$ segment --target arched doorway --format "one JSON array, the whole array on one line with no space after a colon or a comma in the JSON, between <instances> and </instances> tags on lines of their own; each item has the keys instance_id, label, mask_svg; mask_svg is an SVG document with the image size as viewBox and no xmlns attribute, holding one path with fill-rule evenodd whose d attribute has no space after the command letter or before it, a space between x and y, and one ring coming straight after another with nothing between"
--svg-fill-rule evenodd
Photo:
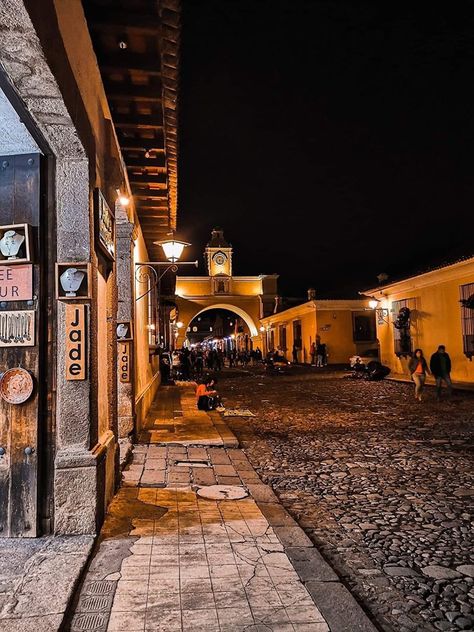
<instances>
[{"instance_id":1,"label":"arched doorway","mask_svg":"<svg viewBox=\"0 0 474 632\"><path fill-rule=\"evenodd\" d=\"M186 330L186 336L185 345L193 347L200 346L211 348L219 349L224 352L230 352L231 350L242 351L252 351L252 337L250 328L245 320L233 310L212 307L201 311L192 318Z\"/></svg>"},{"instance_id":2,"label":"arched doorway","mask_svg":"<svg viewBox=\"0 0 474 632\"><path fill-rule=\"evenodd\" d=\"M195 313L185 325L185 332L190 325L191 321L200 316L204 313L210 310L222 310L230 312L241 318L248 328L251 337L255 337L259 336L256 324L250 315L246 311L239 307L231 304L221 303L217 303L205 307Z\"/></svg>"}]
</instances>

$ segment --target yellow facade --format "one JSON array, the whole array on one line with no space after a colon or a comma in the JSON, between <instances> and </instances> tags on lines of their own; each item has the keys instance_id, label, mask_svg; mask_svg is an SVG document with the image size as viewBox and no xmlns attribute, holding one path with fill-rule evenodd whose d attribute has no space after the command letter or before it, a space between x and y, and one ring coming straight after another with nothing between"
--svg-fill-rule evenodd
<instances>
[{"instance_id":1,"label":"yellow facade","mask_svg":"<svg viewBox=\"0 0 474 632\"><path fill-rule=\"evenodd\" d=\"M216 229L212 231L212 237L204 252L208 270L208 276L178 276L176 280L175 300L179 319L184 325L178 332L177 344L178 348L184 343L188 327L193 319L201 313L210 309L226 309L238 315L248 326L253 346L263 348L263 338L260 329L260 319L272 308L277 290L277 275L234 276L232 268L232 247L225 241L222 230Z\"/></svg>"},{"instance_id":2,"label":"yellow facade","mask_svg":"<svg viewBox=\"0 0 474 632\"><path fill-rule=\"evenodd\" d=\"M452 380L462 384L474 384L474 363L466 356L463 343L462 316L469 320L474 328L474 310L463 309L460 300L462 291L465 295L474 294L474 257L466 260L385 286L365 291L364 295L373 297L379 301L378 308L387 310L384 322L381 311L377 324L377 333L380 344L382 362L390 367L395 376L409 376L407 365L407 357L395 355L395 329L393 323L397 315L399 302L406 302L411 311L410 323L411 349L422 348L428 359L440 344L444 344L452 362Z\"/></svg>"},{"instance_id":3,"label":"yellow facade","mask_svg":"<svg viewBox=\"0 0 474 632\"><path fill-rule=\"evenodd\" d=\"M366 349L374 347L375 343L369 340L358 342L354 341L354 315L369 315L368 300L311 300L302 304L277 313L262 319L261 323L266 333L265 347L267 351L279 347L285 352L287 359L292 359L292 351L295 340L295 335L298 331L298 323L301 327L301 347L298 351L298 362L308 363L311 361L310 350L312 342L319 341L326 344L329 364L348 364L350 357L355 354L362 354Z\"/></svg>"},{"instance_id":4,"label":"yellow facade","mask_svg":"<svg viewBox=\"0 0 474 632\"><path fill-rule=\"evenodd\" d=\"M150 325L150 297L146 296L135 302L134 370L135 380L135 409L137 428L141 429L148 411L153 401L160 383L159 362L157 356L153 355L153 348L151 348ZM134 238L133 257L134 269L136 264L148 261L148 254L144 238L140 227L138 227ZM135 279L135 299L146 291L146 287Z\"/></svg>"}]
</instances>

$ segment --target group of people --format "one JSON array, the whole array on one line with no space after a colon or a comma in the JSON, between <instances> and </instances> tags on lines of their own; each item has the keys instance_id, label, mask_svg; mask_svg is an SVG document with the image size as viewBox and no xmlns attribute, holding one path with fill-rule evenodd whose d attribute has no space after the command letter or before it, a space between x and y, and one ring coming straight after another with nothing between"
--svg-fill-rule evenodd
<instances>
[{"instance_id":1,"label":"group of people","mask_svg":"<svg viewBox=\"0 0 474 632\"><path fill-rule=\"evenodd\" d=\"M311 365L318 367L323 367L327 365L328 361L327 347L325 343L317 342L312 341L310 348Z\"/></svg>"},{"instance_id":2,"label":"group of people","mask_svg":"<svg viewBox=\"0 0 474 632\"><path fill-rule=\"evenodd\" d=\"M421 348L416 349L409 361L409 369L411 377L415 385L415 398L420 401L422 400L422 394L427 375L432 374L436 381L436 391L438 400L441 396L443 381L447 387L448 397L452 392L452 383L450 375L451 371L451 361L444 345L439 345L437 350L430 358L429 367Z\"/></svg>"},{"instance_id":3,"label":"group of people","mask_svg":"<svg viewBox=\"0 0 474 632\"><path fill-rule=\"evenodd\" d=\"M219 372L225 367L246 367L250 364L255 365L262 362L262 352L258 347L250 352L244 349L229 349L225 351L219 348L207 348L199 346L191 348L184 347L171 353L165 351L160 353L160 368L163 382L167 382L171 379L180 379L186 381L193 379L200 380L206 371L213 372Z\"/></svg>"}]
</instances>

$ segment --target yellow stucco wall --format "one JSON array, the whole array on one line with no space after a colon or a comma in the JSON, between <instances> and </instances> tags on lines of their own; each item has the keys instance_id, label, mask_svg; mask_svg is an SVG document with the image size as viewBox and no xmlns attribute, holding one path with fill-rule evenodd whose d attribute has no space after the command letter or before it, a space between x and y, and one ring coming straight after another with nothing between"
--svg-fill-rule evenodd
<instances>
[{"instance_id":1,"label":"yellow stucco wall","mask_svg":"<svg viewBox=\"0 0 474 632\"><path fill-rule=\"evenodd\" d=\"M211 292L211 278L204 278L200 277L195 279L191 279L184 277L178 277L176 279L176 288L175 292L177 296L183 297L188 296L208 296Z\"/></svg>"},{"instance_id":2,"label":"yellow stucco wall","mask_svg":"<svg viewBox=\"0 0 474 632\"><path fill-rule=\"evenodd\" d=\"M264 327L268 330L274 330L274 340L275 346L282 346L280 326L286 325L286 336L287 358L292 360L292 350L294 342L293 324L296 320L301 322L302 348L298 355L298 362L311 362L310 351L311 343L316 340L316 336L320 336L321 342L327 345L329 364L347 364L350 357L357 352L357 346L353 339L353 313L362 313L367 304L367 300L356 300L354 301L325 301L318 305L318 302L309 302L283 311L261 320Z\"/></svg>"},{"instance_id":3,"label":"yellow stucco wall","mask_svg":"<svg viewBox=\"0 0 474 632\"><path fill-rule=\"evenodd\" d=\"M183 297L202 297L212 294L211 277L197 277L193 278L187 277L177 277L176 284L176 295ZM243 296L257 296L263 293L262 286L262 280L258 278L252 279L244 279L232 276L229 294Z\"/></svg>"},{"instance_id":4,"label":"yellow stucco wall","mask_svg":"<svg viewBox=\"0 0 474 632\"><path fill-rule=\"evenodd\" d=\"M142 426L144 419L155 396L160 383L158 366L159 362L157 356L150 356L148 321L148 297L144 297L135 303L134 361L136 418L138 431ZM135 239L133 251L134 263L148 261L148 255L144 239L140 228ZM144 290L143 284L135 283L135 296L142 294Z\"/></svg>"},{"instance_id":5,"label":"yellow stucco wall","mask_svg":"<svg viewBox=\"0 0 474 632\"><path fill-rule=\"evenodd\" d=\"M394 301L412 298L416 299L416 308L411 329L413 348L421 347L428 359L440 344L444 344L452 360L452 380L464 383L474 383L474 363L463 354L460 295L460 286L469 283L474 283L474 261L458 264L389 286L371 291L379 301L380 307L389 309L389 323L377 324L378 338L380 342L382 362L391 368L394 374L409 376L407 360L396 356L394 352L394 333L393 321L396 316L392 306Z\"/></svg>"}]
</instances>

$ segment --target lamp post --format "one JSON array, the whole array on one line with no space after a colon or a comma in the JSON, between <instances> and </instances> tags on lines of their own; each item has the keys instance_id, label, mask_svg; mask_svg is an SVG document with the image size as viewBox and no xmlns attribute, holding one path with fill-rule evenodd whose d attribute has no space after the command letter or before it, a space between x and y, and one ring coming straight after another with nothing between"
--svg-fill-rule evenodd
<instances>
[{"instance_id":1,"label":"lamp post","mask_svg":"<svg viewBox=\"0 0 474 632\"><path fill-rule=\"evenodd\" d=\"M185 247L189 246L189 243L173 238L160 241L154 243L161 246L166 257L167 261L159 261L139 262L135 263L135 279L138 284L147 284L147 289L137 296L135 300L137 302L151 294L156 290L157 292L157 298L156 302L158 311L158 319L160 335L164 332L164 320L162 323L162 317L160 283L165 274L170 271L177 272L180 265L192 265L198 268L198 261L184 262L179 261ZM153 300L148 306L148 320L153 319Z\"/></svg>"},{"instance_id":2,"label":"lamp post","mask_svg":"<svg viewBox=\"0 0 474 632\"><path fill-rule=\"evenodd\" d=\"M183 252L184 248L191 244L188 243L174 238L155 242L153 243L161 246L167 259L167 262L153 262L135 263L135 278L138 283L149 283L150 279L153 283L149 285L148 290L136 298L137 301L146 296L156 288L163 277L168 271L177 272L179 265L193 265L198 268L198 261L188 262L180 262L179 260ZM165 268L159 275L157 269Z\"/></svg>"}]
</instances>

